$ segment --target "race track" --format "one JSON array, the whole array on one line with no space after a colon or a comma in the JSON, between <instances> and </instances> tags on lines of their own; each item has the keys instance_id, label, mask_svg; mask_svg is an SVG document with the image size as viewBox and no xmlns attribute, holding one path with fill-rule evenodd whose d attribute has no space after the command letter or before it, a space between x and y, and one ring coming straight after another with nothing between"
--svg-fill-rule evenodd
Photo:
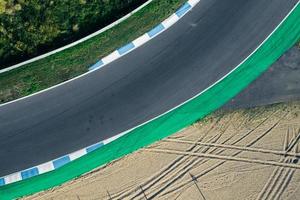
<instances>
[{"instance_id":1,"label":"race track","mask_svg":"<svg viewBox=\"0 0 300 200\"><path fill-rule=\"evenodd\" d=\"M115 61L92 73L53 89L0 107L0 177L18 171L40 164L113 136L153 118L192 97L214 83L245 59L275 28L299 0L201 0L196 7L172 27L144 45Z\"/></svg>"}]
</instances>

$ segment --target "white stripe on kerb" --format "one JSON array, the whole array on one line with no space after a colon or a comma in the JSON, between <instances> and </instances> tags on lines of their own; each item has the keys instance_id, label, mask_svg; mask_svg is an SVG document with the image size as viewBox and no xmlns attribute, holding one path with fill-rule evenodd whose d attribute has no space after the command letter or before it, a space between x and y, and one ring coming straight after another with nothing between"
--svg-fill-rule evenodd
<instances>
[{"instance_id":1,"label":"white stripe on kerb","mask_svg":"<svg viewBox=\"0 0 300 200\"><path fill-rule=\"evenodd\" d=\"M120 56L121 58L121 56L117 50L116 50L110 54L102 59L103 63L106 64L107 64L119 58Z\"/></svg>"},{"instance_id":2,"label":"white stripe on kerb","mask_svg":"<svg viewBox=\"0 0 300 200\"><path fill-rule=\"evenodd\" d=\"M5 177L4 177L6 185L7 184L11 183L22 180L21 173L20 172L16 172L18 173L11 174Z\"/></svg>"},{"instance_id":3,"label":"white stripe on kerb","mask_svg":"<svg viewBox=\"0 0 300 200\"><path fill-rule=\"evenodd\" d=\"M170 27L179 20L179 18L176 14L172 14L172 15L162 22L162 23L165 28L169 28Z\"/></svg>"},{"instance_id":4,"label":"white stripe on kerb","mask_svg":"<svg viewBox=\"0 0 300 200\"><path fill-rule=\"evenodd\" d=\"M144 44L150 40L151 39L148 34L145 34L141 36L133 41L132 42L135 46L136 48Z\"/></svg>"},{"instance_id":5,"label":"white stripe on kerb","mask_svg":"<svg viewBox=\"0 0 300 200\"><path fill-rule=\"evenodd\" d=\"M37 166L38 170L39 170L39 174L45 173L50 171L54 170L54 167L52 161L45 163Z\"/></svg>"},{"instance_id":6,"label":"white stripe on kerb","mask_svg":"<svg viewBox=\"0 0 300 200\"><path fill-rule=\"evenodd\" d=\"M193 8L198 2L199 4L200 0L189 0L188 2Z\"/></svg>"},{"instance_id":7,"label":"white stripe on kerb","mask_svg":"<svg viewBox=\"0 0 300 200\"><path fill-rule=\"evenodd\" d=\"M103 140L103 144L105 145L115 140L128 133L128 131L126 131L124 132L119 134L105 140Z\"/></svg>"},{"instance_id":8,"label":"white stripe on kerb","mask_svg":"<svg viewBox=\"0 0 300 200\"><path fill-rule=\"evenodd\" d=\"M79 150L70 154L69 155L71 161L72 161L86 154L87 154L87 153L86 149L83 149Z\"/></svg>"}]
</instances>

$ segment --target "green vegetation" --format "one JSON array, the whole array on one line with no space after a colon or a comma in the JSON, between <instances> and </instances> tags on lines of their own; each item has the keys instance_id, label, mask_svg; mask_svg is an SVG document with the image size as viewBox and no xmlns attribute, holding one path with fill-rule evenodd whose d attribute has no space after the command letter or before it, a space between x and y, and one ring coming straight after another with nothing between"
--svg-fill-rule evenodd
<instances>
[{"instance_id":1,"label":"green vegetation","mask_svg":"<svg viewBox=\"0 0 300 200\"><path fill-rule=\"evenodd\" d=\"M115 20L136 7L146 1L146 0L84 0L61 0L57 1L51 0L0 0L0 66L3 67L42 53L51 49L56 48L84 36L98 29Z\"/></svg>"},{"instance_id":2,"label":"green vegetation","mask_svg":"<svg viewBox=\"0 0 300 200\"><path fill-rule=\"evenodd\" d=\"M154 0L154 1L122 23L107 31L83 43L59 53L38 61L8 72L0 74L0 102L3 103L38 91L49 87L79 75L87 71L88 67L95 63L98 59L107 55L115 49L131 41L146 32L173 13L180 6L187 0Z\"/></svg>"}]
</instances>

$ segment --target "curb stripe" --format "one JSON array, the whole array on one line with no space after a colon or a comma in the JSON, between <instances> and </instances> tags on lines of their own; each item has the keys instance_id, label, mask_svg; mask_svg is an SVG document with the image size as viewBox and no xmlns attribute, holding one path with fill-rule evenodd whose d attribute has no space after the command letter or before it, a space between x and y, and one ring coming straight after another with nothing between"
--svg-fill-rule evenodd
<instances>
[{"instance_id":1,"label":"curb stripe","mask_svg":"<svg viewBox=\"0 0 300 200\"><path fill-rule=\"evenodd\" d=\"M151 39L148 34L145 34L141 36L133 41L132 43L137 47L141 46L147 42Z\"/></svg>"},{"instance_id":2,"label":"curb stripe","mask_svg":"<svg viewBox=\"0 0 300 200\"><path fill-rule=\"evenodd\" d=\"M153 37L165 29L165 27L161 24L158 25L151 30L146 34L150 35L148 36L152 38Z\"/></svg>"},{"instance_id":3,"label":"curb stripe","mask_svg":"<svg viewBox=\"0 0 300 200\"><path fill-rule=\"evenodd\" d=\"M135 46L131 41L130 43L129 43L122 47L117 50L118 51L120 55L122 55L131 50L136 47Z\"/></svg>"},{"instance_id":4,"label":"curb stripe","mask_svg":"<svg viewBox=\"0 0 300 200\"><path fill-rule=\"evenodd\" d=\"M22 180L21 173L19 172L12 174L5 177L4 178L5 184L7 184L15 182Z\"/></svg>"},{"instance_id":5,"label":"curb stripe","mask_svg":"<svg viewBox=\"0 0 300 200\"><path fill-rule=\"evenodd\" d=\"M63 157L62 157L53 161L53 165L55 169L56 169L70 162L71 161L69 156L68 155Z\"/></svg>"},{"instance_id":6,"label":"curb stripe","mask_svg":"<svg viewBox=\"0 0 300 200\"><path fill-rule=\"evenodd\" d=\"M5 185L5 181L4 178L0 178L0 186L1 186Z\"/></svg>"},{"instance_id":7,"label":"curb stripe","mask_svg":"<svg viewBox=\"0 0 300 200\"><path fill-rule=\"evenodd\" d=\"M99 68L103 65L104 65L103 61L101 60L98 61L98 62L93 65L88 69L89 71L94 70Z\"/></svg>"},{"instance_id":8,"label":"curb stripe","mask_svg":"<svg viewBox=\"0 0 300 200\"><path fill-rule=\"evenodd\" d=\"M164 21L163 20L162 24L166 29L170 27L174 24L180 19L176 14L172 14L171 16Z\"/></svg>"},{"instance_id":9,"label":"curb stripe","mask_svg":"<svg viewBox=\"0 0 300 200\"><path fill-rule=\"evenodd\" d=\"M103 146L103 143L102 142L91 146L87 148L86 149L87 153L89 153Z\"/></svg>"},{"instance_id":10,"label":"curb stripe","mask_svg":"<svg viewBox=\"0 0 300 200\"><path fill-rule=\"evenodd\" d=\"M188 2L187 2L183 5L175 12L178 17L181 17L182 16L189 11L192 7Z\"/></svg>"},{"instance_id":11,"label":"curb stripe","mask_svg":"<svg viewBox=\"0 0 300 200\"><path fill-rule=\"evenodd\" d=\"M86 149L81 149L83 150L79 150L70 154L69 155L71 161L76 160L76 159L81 157L82 156L87 154L87 153Z\"/></svg>"},{"instance_id":12,"label":"curb stripe","mask_svg":"<svg viewBox=\"0 0 300 200\"><path fill-rule=\"evenodd\" d=\"M121 56L118 51L115 51L113 52L107 56L102 59L103 63L106 64L107 64L119 58L120 56L121 58Z\"/></svg>"},{"instance_id":13,"label":"curb stripe","mask_svg":"<svg viewBox=\"0 0 300 200\"><path fill-rule=\"evenodd\" d=\"M52 161L49 162L45 163L44 163L40 165L37 166L38 170L39 170L39 174L45 173L50 171L54 170L54 167Z\"/></svg>"},{"instance_id":14,"label":"curb stripe","mask_svg":"<svg viewBox=\"0 0 300 200\"><path fill-rule=\"evenodd\" d=\"M32 168L28 170L22 171L21 174L22 180L29 178L34 176L39 175L39 172L37 167L33 167L35 168Z\"/></svg>"},{"instance_id":15,"label":"curb stripe","mask_svg":"<svg viewBox=\"0 0 300 200\"><path fill-rule=\"evenodd\" d=\"M193 7L198 3L199 3L200 0L189 0L188 3Z\"/></svg>"}]
</instances>

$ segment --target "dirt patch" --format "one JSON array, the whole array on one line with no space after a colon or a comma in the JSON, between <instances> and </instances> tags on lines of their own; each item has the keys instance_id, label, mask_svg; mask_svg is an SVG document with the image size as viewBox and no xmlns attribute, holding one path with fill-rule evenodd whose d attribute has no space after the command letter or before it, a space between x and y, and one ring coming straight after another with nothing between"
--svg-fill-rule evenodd
<instances>
[{"instance_id":1,"label":"dirt patch","mask_svg":"<svg viewBox=\"0 0 300 200\"><path fill-rule=\"evenodd\" d=\"M300 166L298 160L300 155L298 146L300 122L300 102L280 104L264 107L231 111L219 111L172 136L134 153L86 175L76 180L71 181L59 187L25 198L26 199L137 199L246 199L294 199L299 196Z\"/></svg>"}]
</instances>

